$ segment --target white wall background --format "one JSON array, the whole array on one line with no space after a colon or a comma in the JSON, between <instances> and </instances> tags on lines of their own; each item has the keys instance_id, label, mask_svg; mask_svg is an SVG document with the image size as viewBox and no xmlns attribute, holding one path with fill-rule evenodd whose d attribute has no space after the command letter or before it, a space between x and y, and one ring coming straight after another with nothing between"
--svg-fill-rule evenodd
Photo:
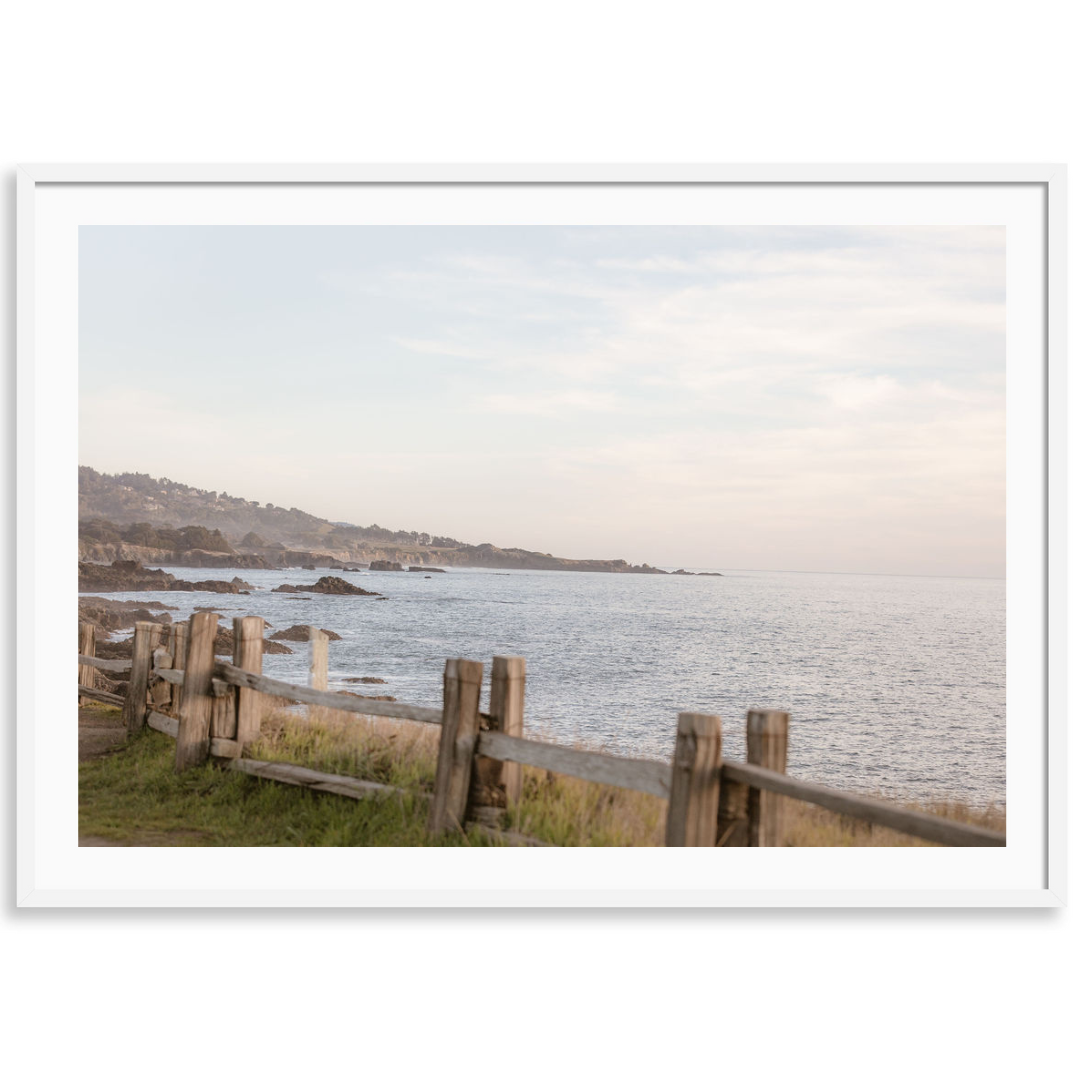
<instances>
[{"instance_id":1,"label":"white wall background","mask_svg":"<svg viewBox=\"0 0 1080 1080\"><path fill-rule=\"evenodd\" d=\"M2 741L5 768L3 933L6 1057L20 1075L56 1076L101 1068L116 1077L247 1071L261 1058L269 1076L341 1064L360 1075L421 1075L458 1068L513 1075L655 1076L693 1067L721 1076L752 1067L761 1074L1009 1077L1066 1071L1079 923L1070 910L1021 912L419 913L16 912L13 906L12 737ZM1065 4L1032 0L1021 7L917 0L891 7L861 3L544 3L309 3L299 6L193 1L179 7L105 1L93 4L24 1L6 15L0 81L3 199L4 416L10 418L14 376L14 165L21 161L677 161L1064 161L1072 164L1074 212L1079 131L1068 106L1080 91ZM4 566L11 566L11 437L4 439ZM12 686L13 612L2 620L0 686ZM464 1049L474 1034L487 1040L483 1053Z\"/></svg>"}]
</instances>

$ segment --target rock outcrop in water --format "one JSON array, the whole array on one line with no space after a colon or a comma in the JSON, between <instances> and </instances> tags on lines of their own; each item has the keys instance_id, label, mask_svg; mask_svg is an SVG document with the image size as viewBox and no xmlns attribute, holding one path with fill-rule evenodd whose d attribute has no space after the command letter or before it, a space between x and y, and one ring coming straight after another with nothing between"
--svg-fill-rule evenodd
<instances>
[{"instance_id":1,"label":"rock outcrop in water","mask_svg":"<svg viewBox=\"0 0 1080 1080\"><path fill-rule=\"evenodd\" d=\"M379 596L380 594L357 587L339 577L323 576L315 584L308 586L298 586L286 584L277 587L271 591L277 593L306 593L311 592L329 595L371 596Z\"/></svg>"},{"instance_id":2,"label":"rock outcrop in water","mask_svg":"<svg viewBox=\"0 0 1080 1080\"><path fill-rule=\"evenodd\" d=\"M309 626L298 624L285 629L277 631L270 635L270 640L279 641L309 642ZM330 641L342 641L341 635L322 628L321 632L327 636Z\"/></svg>"},{"instance_id":3,"label":"rock outcrop in water","mask_svg":"<svg viewBox=\"0 0 1080 1080\"><path fill-rule=\"evenodd\" d=\"M392 702L397 701L396 697L389 695L368 695L360 694L352 691L340 690L336 692L342 696L348 696L365 700Z\"/></svg>"}]
</instances>

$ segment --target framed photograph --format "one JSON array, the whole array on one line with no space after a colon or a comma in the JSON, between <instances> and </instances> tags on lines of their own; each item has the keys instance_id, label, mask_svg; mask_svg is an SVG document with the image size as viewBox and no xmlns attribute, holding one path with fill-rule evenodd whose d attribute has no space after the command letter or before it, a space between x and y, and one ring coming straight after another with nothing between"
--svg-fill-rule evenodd
<instances>
[{"instance_id":1,"label":"framed photograph","mask_svg":"<svg viewBox=\"0 0 1080 1080\"><path fill-rule=\"evenodd\" d=\"M29 166L18 172L18 901L21 906L1058 906L1065 902L1065 169L1061 166ZM63 688L71 621L78 598L78 687Z\"/></svg>"}]
</instances>

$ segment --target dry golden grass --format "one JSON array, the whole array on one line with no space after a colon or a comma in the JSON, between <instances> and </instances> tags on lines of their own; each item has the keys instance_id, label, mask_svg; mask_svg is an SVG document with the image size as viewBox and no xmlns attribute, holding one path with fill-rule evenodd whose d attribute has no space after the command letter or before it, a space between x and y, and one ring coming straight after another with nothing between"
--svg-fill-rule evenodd
<instances>
[{"instance_id":1,"label":"dry golden grass","mask_svg":"<svg viewBox=\"0 0 1080 1080\"><path fill-rule=\"evenodd\" d=\"M265 760L287 761L328 772L342 773L419 792L432 791L440 728L433 725L321 709L314 720L299 712L276 711L264 720L261 739L249 749L251 756ZM524 767L522 800L503 815L502 828L559 846L663 846L667 801L653 796ZM784 799L784 847L930 846L924 841L805 803ZM1005 808L976 809L956 801L942 801L921 804L905 803L907 807L1004 832Z\"/></svg>"},{"instance_id":2,"label":"dry golden grass","mask_svg":"<svg viewBox=\"0 0 1080 1080\"><path fill-rule=\"evenodd\" d=\"M926 841L807 803L784 799L784 846L799 847L861 847L936 846ZM926 803L910 802L896 803L906 808L933 814L949 819L1004 832L1006 827L1006 813L1004 807L994 805L983 809L974 808L955 800L940 800Z\"/></svg>"},{"instance_id":3,"label":"dry golden grass","mask_svg":"<svg viewBox=\"0 0 1080 1080\"><path fill-rule=\"evenodd\" d=\"M263 760L289 762L328 772L339 773L420 791L430 791L433 785L440 729L434 725L373 717L320 708L312 720L303 712L276 710L263 719L260 739L249 747L248 755Z\"/></svg>"},{"instance_id":4,"label":"dry golden grass","mask_svg":"<svg viewBox=\"0 0 1080 1080\"><path fill-rule=\"evenodd\" d=\"M560 846L663 846L667 801L652 795L580 780L529 767L524 767L522 799L506 813L506 826L515 831Z\"/></svg>"}]
</instances>

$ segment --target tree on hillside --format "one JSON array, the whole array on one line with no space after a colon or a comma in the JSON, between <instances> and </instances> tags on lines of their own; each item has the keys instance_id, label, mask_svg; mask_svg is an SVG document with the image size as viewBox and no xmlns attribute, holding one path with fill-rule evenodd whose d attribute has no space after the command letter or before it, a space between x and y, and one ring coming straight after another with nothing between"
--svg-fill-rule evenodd
<instances>
[{"instance_id":1,"label":"tree on hillside","mask_svg":"<svg viewBox=\"0 0 1080 1080\"><path fill-rule=\"evenodd\" d=\"M183 545L182 550L201 550L231 553L232 549L222 535L219 529L210 530L203 526L187 526L179 530Z\"/></svg>"},{"instance_id":2,"label":"tree on hillside","mask_svg":"<svg viewBox=\"0 0 1080 1080\"><path fill-rule=\"evenodd\" d=\"M148 547L158 547L158 536L157 531L150 523L140 522L127 527L123 532L123 540L127 543L134 545Z\"/></svg>"},{"instance_id":3,"label":"tree on hillside","mask_svg":"<svg viewBox=\"0 0 1080 1080\"><path fill-rule=\"evenodd\" d=\"M79 538L90 540L100 543L119 543L122 538L120 529L110 521L98 518L80 522L79 527Z\"/></svg>"}]
</instances>

